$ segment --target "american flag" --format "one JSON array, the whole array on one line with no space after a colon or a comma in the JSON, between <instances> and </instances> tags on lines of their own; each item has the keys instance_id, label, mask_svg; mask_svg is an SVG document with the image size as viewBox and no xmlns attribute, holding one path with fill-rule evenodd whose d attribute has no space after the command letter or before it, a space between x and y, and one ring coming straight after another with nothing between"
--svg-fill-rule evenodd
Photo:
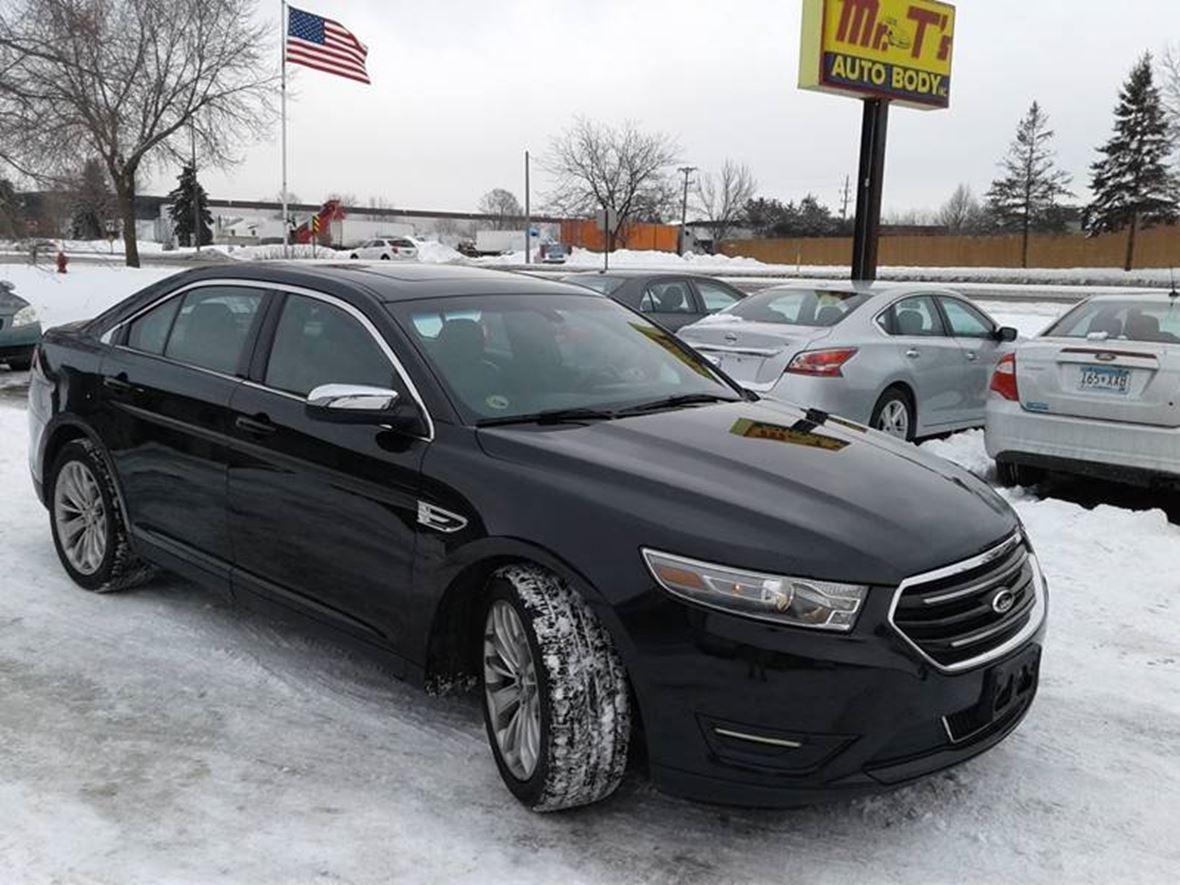
<instances>
[{"instance_id":1,"label":"american flag","mask_svg":"<svg viewBox=\"0 0 1180 885\"><path fill-rule=\"evenodd\" d=\"M322 71L366 83L371 83L365 67L367 48L349 31L337 22L289 6L286 51L286 60Z\"/></svg>"}]
</instances>

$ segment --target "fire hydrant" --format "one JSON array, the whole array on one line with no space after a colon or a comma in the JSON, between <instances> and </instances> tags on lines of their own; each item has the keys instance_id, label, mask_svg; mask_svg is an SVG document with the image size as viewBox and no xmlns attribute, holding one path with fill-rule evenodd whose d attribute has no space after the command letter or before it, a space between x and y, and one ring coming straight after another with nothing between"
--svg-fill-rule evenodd
<instances>
[{"instance_id":1,"label":"fire hydrant","mask_svg":"<svg viewBox=\"0 0 1180 885\"><path fill-rule=\"evenodd\" d=\"M67 268L68 260L63 250L62 252L60 249L56 257L56 262L57 272L63 274L67 273Z\"/></svg>"}]
</instances>

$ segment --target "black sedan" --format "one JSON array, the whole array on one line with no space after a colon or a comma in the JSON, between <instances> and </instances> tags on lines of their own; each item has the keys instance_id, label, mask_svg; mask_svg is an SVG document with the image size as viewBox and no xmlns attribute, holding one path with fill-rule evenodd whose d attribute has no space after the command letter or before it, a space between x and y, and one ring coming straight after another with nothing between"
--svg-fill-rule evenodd
<instances>
[{"instance_id":1,"label":"black sedan","mask_svg":"<svg viewBox=\"0 0 1180 885\"><path fill-rule=\"evenodd\" d=\"M726 283L708 276L668 272L624 271L598 272L572 273L563 277L562 281L590 288L642 313L666 328L674 331L707 315L718 312L746 297L746 293Z\"/></svg>"},{"instance_id":2,"label":"black sedan","mask_svg":"<svg viewBox=\"0 0 1180 885\"><path fill-rule=\"evenodd\" d=\"M386 655L396 673L433 689L478 684L491 748L502 778L516 798L539 811L601 800L619 785L634 743L643 743L651 777L660 788L706 801L782 806L881 790L962 761L1001 741L1023 718L1035 694L1046 607L1044 580L1020 525L1008 506L972 474L864 427L747 394L665 330L619 304L576 287L466 268L347 262L337 266L246 265L190 270L144 290L93 320L50 330L37 351L30 383L31 470L62 566L77 584L96 593L127 588L163 567L234 595L244 604L300 613Z\"/></svg>"}]
</instances>

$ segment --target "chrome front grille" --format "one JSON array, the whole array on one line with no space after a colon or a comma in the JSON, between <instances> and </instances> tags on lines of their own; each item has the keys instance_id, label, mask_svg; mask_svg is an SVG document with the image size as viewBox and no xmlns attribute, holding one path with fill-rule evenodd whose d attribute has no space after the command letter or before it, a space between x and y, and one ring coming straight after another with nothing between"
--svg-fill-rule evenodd
<instances>
[{"instance_id":1,"label":"chrome front grille","mask_svg":"<svg viewBox=\"0 0 1180 885\"><path fill-rule=\"evenodd\" d=\"M898 588L889 617L894 627L922 655L941 669L953 671L968 669L998 657L1020 644L1039 627L1044 615L1044 590L1039 568L1022 535L1018 533L981 556L907 580Z\"/></svg>"}]
</instances>

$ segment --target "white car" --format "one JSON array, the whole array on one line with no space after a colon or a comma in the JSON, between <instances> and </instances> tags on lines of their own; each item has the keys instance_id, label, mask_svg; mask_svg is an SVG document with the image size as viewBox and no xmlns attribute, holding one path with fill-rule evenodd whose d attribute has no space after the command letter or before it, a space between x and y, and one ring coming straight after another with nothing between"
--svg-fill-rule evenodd
<instances>
[{"instance_id":1,"label":"white car","mask_svg":"<svg viewBox=\"0 0 1180 885\"><path fill-rule=\"evenodd\" d=\"M1036 481L1044 470L1096 476L1147 485L1180 483L1180 296L1176 292L1095 296L1081 303L1040 334L1001 359L992 378L986 413L986 449L996 462L999 479L1003 484L1027 484Z\"/></svg>"},{"instance_id":2,"label":"white car","mask_svg":"<svg viewBox=\"0 0 1180 885\"><path fill-rule=\"evenodd\" d=\"M407 238L378 238L366 242L360 246L351 250L349 258L356 259L405 260L415 260L418 256L418 249L415 243Z\"/></svg>"}]
</instances>

